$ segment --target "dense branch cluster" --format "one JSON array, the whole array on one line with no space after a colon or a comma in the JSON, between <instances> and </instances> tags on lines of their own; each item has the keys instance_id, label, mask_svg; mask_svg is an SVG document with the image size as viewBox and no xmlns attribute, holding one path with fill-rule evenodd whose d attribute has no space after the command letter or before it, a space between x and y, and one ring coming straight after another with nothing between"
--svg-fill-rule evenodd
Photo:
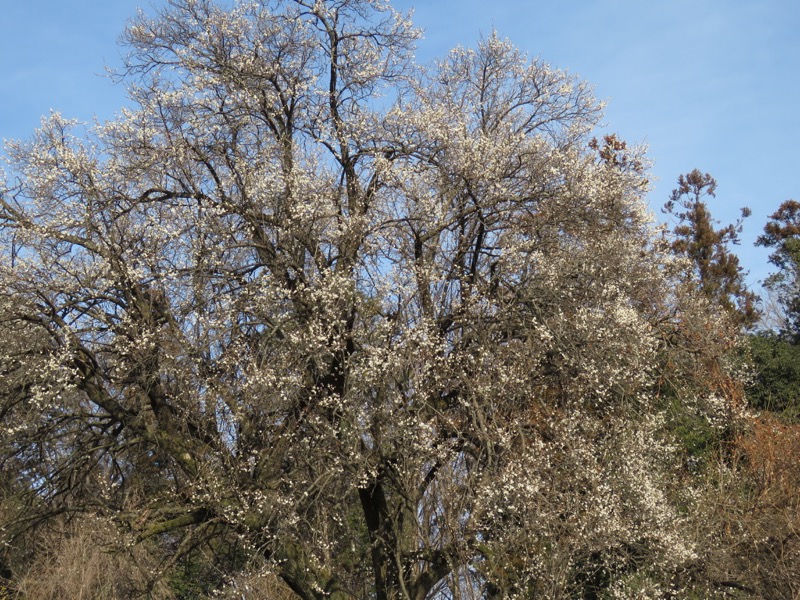
<instances>
[{"instance_id":1,"label":"dense branch cluster","mask_svg":"<svg viewBox=\"0 0 800 600\"><path fill-rule=\"evenodd\" d=\"M729 348L736 329L681 277L684 267L652 225L643 201L647 186L642 156L589 142L601 110L584 83L523 54L493 33L472 49L458 48L427 69L411 63L416 30L382 0L239 2L227 10L209 0L171 0L157 17L136 19L125 34L131 51L125 77L135 104L114 121L87 129L53 114L29 141L11 144L0 190L0 404L3 543L18 548L30 531L55 519L91 517L118 531L118 552L143 552L141 577L128 580L129 594L155 592L190 557L212 551L220 589L245 573L273 573L301 598L572 597L607 587L623 597L628 585L685 585L699 556L684 509L692 501L663 410L671 397L690 398L697 413L718 424L732 409L720 358Z\"/></svg>"}]
</instances>

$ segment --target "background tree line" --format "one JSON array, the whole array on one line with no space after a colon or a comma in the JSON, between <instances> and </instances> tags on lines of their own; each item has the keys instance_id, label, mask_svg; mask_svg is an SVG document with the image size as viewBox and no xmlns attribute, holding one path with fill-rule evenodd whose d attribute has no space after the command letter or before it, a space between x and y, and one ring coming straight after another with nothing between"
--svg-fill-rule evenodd
<instances>
[{"instance_id":1,"label":"background tree line","mask_svg":"<svg viewBox=\"0 0 800 600\"><path fill-rule=\"evenodd\" d=\"M412 62L416 32L408 18L378 0L239 2L227 6L208 0L169 0L154 18L135 18L123 36L131 52L122 74L135 105L110 122L87 127L53 114L29 140L8 143L0 190L0 595L11 598L520 598L791 598L797 596L799 452L792 360L798 340L796 205L787 201L772 218L759 242L772 248L777 272L768 282L781 316L775 331L754 334L760 310L731 248L741 224L718 227L705 201L716 190L713 178L696 171L682 177L666 208L678 221L669 235L647 209L647 159L615 136L592 137L602 113L587 84L522 53L495 33L424 68Z\"/></svg>"},{"instance_id":2,"label":"background tree line","mask_svg":"<svg viewBox=\"0 0 800 600\"><path fill-rule=\"evenodd\" d=\"M698 285L703 294L730 314L743 328L748 344L745 354L752 362L753 371L747 382L747 397L751 406L778 414L787 422L796 423L800 406L800 355L797 350L800 339L800 231L800 203L791 199L783 202L764 227L764 233L757 238L756 245L773 248L769 261L778 269L763 282L766 296L763 300L745 286L743 270L731 246L739 244L742 221L717 228L705 198L715 196L716 182L711 175L695 170L679 177L678 186L663 209L678 221L672 230L674 252L689 259ZM745 208L741 210L743 219L749 216L749 210Z\"/></svg>"}]
</instances>

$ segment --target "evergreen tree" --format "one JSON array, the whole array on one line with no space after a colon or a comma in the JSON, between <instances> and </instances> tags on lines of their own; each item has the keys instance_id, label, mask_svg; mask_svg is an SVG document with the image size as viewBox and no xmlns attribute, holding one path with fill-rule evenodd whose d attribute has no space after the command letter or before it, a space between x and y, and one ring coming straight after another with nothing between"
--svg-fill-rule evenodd
<instances>
[{"instance_id":1,"label":"evergreen tree","mask_svg":"<svg viewBox=\"0 0 800 600\"><path fill-rule=\"evenodd\" d=\"M800 275L800 203L793 200L786 200L773 215L771 215L762 235L757 238L756 245L774 248L773 252L768 260L780 270L769 276L765 282L765 287L775 294L778 304L782 310L783 322L780 327L780 334L796 344L800 339L800 295L799 291Z\"/></svg>"},{"instance_id":2,"label":"evergreen tree","mask_svg":"<svg viewBox=\"0 0 800 600\"><path fill-rule=\"evenodd\" d=\"M689 173L678 178L678 187L671 192L670 200L664 205L664 212L676 217L678 222L673 231L672 251L689 259L692 266L692 276L703 295L722 306L737 324L748 328L753 326L759 318L759 312L756 307L757 296L746 288L743 270L736 255L730 251L729 246L738 244L742 226L742 220L750 215L749 208L742 208L742 216L737 222L717 229L718 221L713 219L705 201L705 197L715 197L717 183L711 175L695 169Z\"/></svg>"}]
</instances>

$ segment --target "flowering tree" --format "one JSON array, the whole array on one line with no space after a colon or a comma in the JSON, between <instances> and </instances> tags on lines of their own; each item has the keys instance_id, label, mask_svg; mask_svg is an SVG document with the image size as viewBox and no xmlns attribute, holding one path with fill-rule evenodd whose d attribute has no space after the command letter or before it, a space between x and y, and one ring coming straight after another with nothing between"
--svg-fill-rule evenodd
<instances>
[{"instance_id":1,"label":"flowering tree","mask_svg":"<svg viewBox=\"0 0 800 600\"><path fill-rule=\"evenodd\" d=\"M109 123L87 129L53 114L28 142L12 143L0 194L2 382L0 387L1 461L14 478L0 530L11 545L28 529L57 514L87 513L118 527L120 546L154 547L164 554L151 578L165 577L182 558L212 547L216 568L228 578L260 568L273 572L301 598L557 597L657 580L658 573L677 574L695 555L667 477L679 463L657 410L664 390L689 390L728 341L712 312L680 280L668 247L653 231L642 199L647 187L641 159L588 141L601 112L586 86L491 35L474 49L458 48L427 70L410 62L417 31L381 0L239 2L227 10L209 0L170 0L156 18L135 20L124 37L132 50L125 74L135 106ZM705 388L712 409L722 402Z\"/></svg>"}]
</instances>

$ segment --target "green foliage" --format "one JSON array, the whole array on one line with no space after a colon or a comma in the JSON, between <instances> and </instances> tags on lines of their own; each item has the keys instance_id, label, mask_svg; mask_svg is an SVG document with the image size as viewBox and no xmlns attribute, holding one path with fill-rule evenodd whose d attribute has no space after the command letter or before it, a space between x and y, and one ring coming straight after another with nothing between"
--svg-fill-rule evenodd
<instances>
[{"instance_id":1,"label":"green foliage","mask_svg":"<svg viewBox=\"0 0 800 600\"><path fill-rule=\"evenodd\" d=\"M169 587L179 600L199 600L206 597L220 585L219 577L215 575L210 564L198 557L194 556L181 561L179 566L171 572Z\"/></svg>"},{"instance_id":2,"label":"green foliage","mask_svg":"<svg viewBox=\"0 0 800 600\"><path fill-rule=\"evenodd\" d=\"M10 600L13 596L14 592L13 589L7 581L0 580L0 600Z\"/></svg>"},{"instance_id":3,"label":"green foliage","mask_svg":"<svg viewBox=\"0 0 800 600\"><path fill-rule=\"evenodd\" d=\"M779 304L783 311L784 321L780 330L783 336L792 338L794 342L800 341L800 294L798 290L800 271L800 202L789 200L781 204L764 229L764 233L756 240L756 245L774 248L773 252L768 260L780 270L769 276L765 282L765 287L775 293Z\"/></svg>"},{"instance_id":4,"label":"green foliage","mask_svg":"<svg viewBox=\"0 0 800 600\"><path fill-rule=\"evenodd\" d=\"M688 456L694 459L704 459L717 448L720 440L720 432L711 426L704 417L684 410L674 415L671 423L673 432Z\"/></svg>"},{"instance_id":5,"label":"green foliage","mask_svg":"<svg viewBox=\"0 0 800 600\"><path fill-rule=\"evenodd\" d=\"M749 346L752 362L755 369L755 376L747 389L747 397L754 408L782 413L783 417L796 421L800 421L800 346L772 333L762 333L749 336Z\"/></svg>"},{"instance_id":6,"label":"green foliage","mask_svg":"<svg viewBox=\"0 0 800 600\"><path fill-rule=\"evenodd\" d=\"M236 539L224 538L212 538L185 555L177 561L169 576L169 587L176 600L199 600L211 597L215 591L221 589L229 582L225 574L243 572L246 568L247 558L240 544L236 543ZM179 548L174 548L172 552L177 552Z\"/></svg>"}]
</instances>

